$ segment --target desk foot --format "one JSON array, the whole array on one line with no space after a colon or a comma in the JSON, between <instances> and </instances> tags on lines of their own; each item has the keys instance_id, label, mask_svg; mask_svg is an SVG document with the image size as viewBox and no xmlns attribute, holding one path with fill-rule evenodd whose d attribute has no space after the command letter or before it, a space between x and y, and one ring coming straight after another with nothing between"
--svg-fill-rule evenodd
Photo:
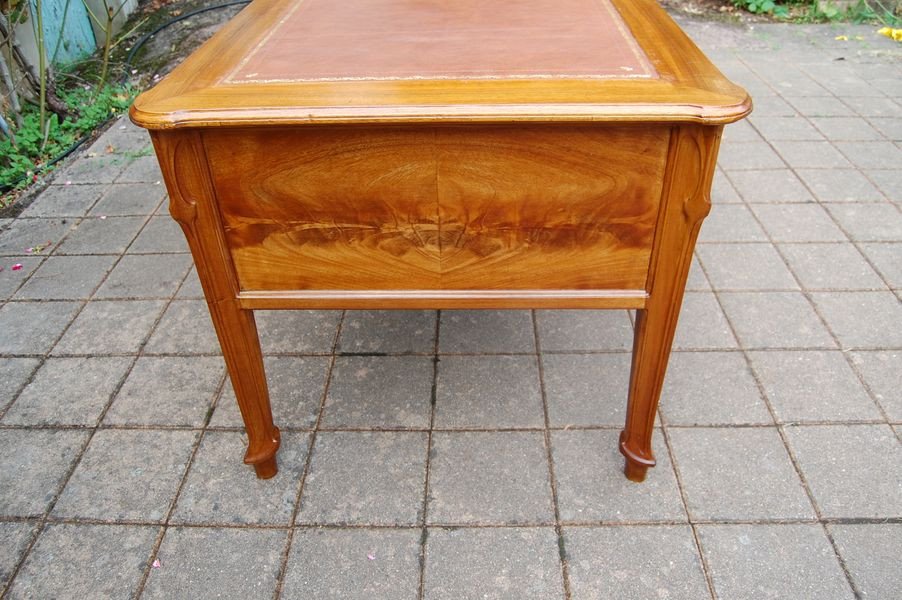
<instances>
[{"instance_id":1,"label":"desk foot","mask_svg":"<svg viewBox=\"0 0 902 600\"><path fill-rule=\"evenodd\" d=\"M258 479L269 479L273 477L277 474L278 470L276 454L280 446L280 433L277 427L273 427L273 433L266 440L250 445L244 459L244 463L253 465Z\"/></svg>"},{"instance_id":2,"label":"desk foot","mask_svg":"<svg viewBox=\"0 0 902 600\"><path fill-rule=\"evenodd\" d=\"M269 479L275 476L278 471L277 461L275 455L273 457L253 465L258 479Z\"/></svg>"},{"instance_id":3,"label":"desk foot","mask_svg":"<svg viewBox=\"0 0 902 600\"><path fill-rule=\"evenodd\" d=\"M619 448L625 459L624 473L628 479L638 483L644 481L649 468L655 466L656 462L650 450L646 453L638 453L629 447L627 431L621 432Z\"/></svg>"}]
</instances>

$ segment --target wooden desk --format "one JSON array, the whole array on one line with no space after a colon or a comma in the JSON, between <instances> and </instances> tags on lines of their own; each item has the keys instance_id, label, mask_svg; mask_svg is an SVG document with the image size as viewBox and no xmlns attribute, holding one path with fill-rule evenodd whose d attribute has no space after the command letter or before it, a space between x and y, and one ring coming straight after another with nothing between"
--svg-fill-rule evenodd
<instances>
[{"instance_id":1,"label":"wooden desk","mask_svg":"<svg viewBox=\"0 0 902 600\"><path fill-rule=\"evenodd\" d=\"M746 93L726 80L653 0L257 0L155 88L137 98L131 119L150 130L169 192L171 215L181 224L191 249L247 430L249 445L245 459L262 479L275 475L279 432L273 423L253 309L625 308L637 310L627 421L619 442L629 478L640 482L655 461L651 448L653 423L699 225L709 210L709 193L722 126L745 116L752 106Z\"/></svg>"}]
</instances>

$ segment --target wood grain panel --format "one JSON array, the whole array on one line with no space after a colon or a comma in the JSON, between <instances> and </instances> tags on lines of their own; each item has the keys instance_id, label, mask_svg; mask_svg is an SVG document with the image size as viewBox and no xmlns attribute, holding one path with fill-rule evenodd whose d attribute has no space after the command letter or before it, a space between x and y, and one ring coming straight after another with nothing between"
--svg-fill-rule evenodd
<instances>
[{"instance_id":1,"label":"wood grain panel","mask_svg":"<svg viewBox=\"0 0 902 600\"><path fill-rule=\"evenodd\" d=\"M667 128L585 126L581 127L479 128L308 128L289 130L231 130L203 132L226 235L242 290L644 289L669 134ZM253 169L235 167L253 164Z\"/></svg>"}]
</instances>

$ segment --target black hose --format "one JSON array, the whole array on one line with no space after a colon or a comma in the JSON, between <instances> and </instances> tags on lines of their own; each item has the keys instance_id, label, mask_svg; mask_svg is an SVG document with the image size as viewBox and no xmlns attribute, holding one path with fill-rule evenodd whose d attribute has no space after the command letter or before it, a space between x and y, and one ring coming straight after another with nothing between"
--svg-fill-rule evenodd
<instances>
[{"instance_id":1,"label":"black hose","mask_svg":"<svg viewBox=\"0 0 902 600\"><path fill-rule=\"evenodd\" d=\"M210 11L240 5L248 4L251 0L235 0L221 4L205 7L180 15L161 24L150 32L145 34L132 46L125 60L126 73L123 77L123 80L130 70L131 62L142 46L152 37L164 29L176 23L196 15ZM32 176L36 175L69 156L83 144L92 138L93 131L77 141L62 153L46 163L35 169ZM26 175L19 178L10 184L0 185L0 194L5 194L13 189L18 185L30 177ZM111 119L99 125L95 129L107 124Z\"/></svg>"}]
</instances>

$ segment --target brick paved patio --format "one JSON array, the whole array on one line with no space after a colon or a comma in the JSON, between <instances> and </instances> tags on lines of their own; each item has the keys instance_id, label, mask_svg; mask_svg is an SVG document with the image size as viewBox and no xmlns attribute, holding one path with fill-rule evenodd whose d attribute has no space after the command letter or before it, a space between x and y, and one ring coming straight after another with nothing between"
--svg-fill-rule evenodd
<instances>
[{"instance_id":1,"label":"brick paved patio","mask_svg":"<svg viewBox=\"0 0 902 600\"><path fill-rule=\"evenodd\" d=\"M182 234L166 214L165 190L145 133L122 121L55 177L54 183L0 233L0 586L12 598L513 598L898 598L902 581L902 49L866 27L760 26L750 29L687 20L684 24L724 72L749 89L757 106L751 119L727 129L715 186L713 212L703 228L664 393L656 442L659 463L641 486L624 479L615 442L624 414L632 326L627 312L263 312L258 315L277 422L284 432L278 477L261 482L241 463L245 436ZM51 242L39 255L25 248Z\"/></svg>"}]
</instances>

